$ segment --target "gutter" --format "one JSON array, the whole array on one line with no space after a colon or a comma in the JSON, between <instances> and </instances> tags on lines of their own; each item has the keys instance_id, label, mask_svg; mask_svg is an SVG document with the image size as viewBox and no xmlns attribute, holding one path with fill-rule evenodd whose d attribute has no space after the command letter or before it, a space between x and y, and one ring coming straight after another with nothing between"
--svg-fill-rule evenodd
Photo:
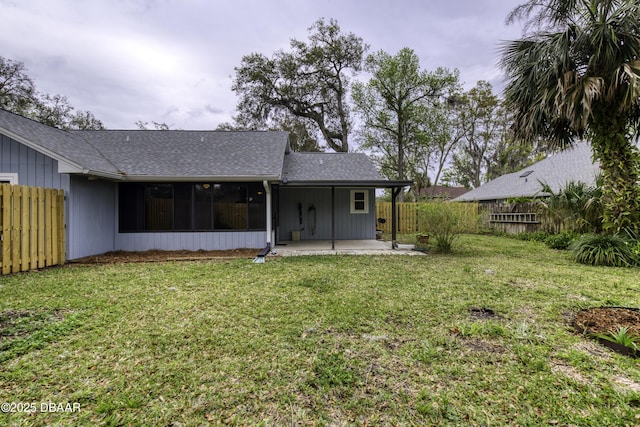
<instances>
[{"instance_id":1,"label":"gutter","mask_svg":"<svg viewBox=\"0 0 640 427\"><path fill-rule=\"evenodd\" d=\"M287 181L289 182L283 180L280 185L284 187L358 187L369 188L373 187L380 188L391 188L409 186L413 185L413 181L409 180L400 181L400 180L393 181L385 180L363 181Z\"/></svg>"},{"instance_id":2,"label":"gutter","mask_svg":"<svg viewBox=\"0 0 640 427\"><path fill-rule=\"evenodd\" d=\"M272 247L272 209L271 186L267 180L263 180L263 185L265 190L266 198L266 246L256 256L253 261L255 263L265 263L265 257L270 251Z\"/></svg>"},{"instance_id":3,"label":"gutter","mask_svg":"<svg viewBox=\"0 0 640 427\"><path fill-rule=\"evenodd\" d=\"M141 175L131 175L123 174L122 180L130 182L195 182L204 181L227 182L255 182L259 181L268 182L279 182L280 176L260 175L224 176L207 175L173 176Z\"/></svg>"}]
</instances>

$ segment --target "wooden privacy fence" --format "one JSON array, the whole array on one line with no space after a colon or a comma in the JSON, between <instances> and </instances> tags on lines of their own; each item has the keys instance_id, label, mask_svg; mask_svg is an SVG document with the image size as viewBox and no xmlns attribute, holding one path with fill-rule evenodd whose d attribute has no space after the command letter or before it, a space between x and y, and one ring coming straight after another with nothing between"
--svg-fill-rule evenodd
<instances>
[{"instance_id":1,"label":"wooden privacy fence","mask_svg":"<svg viewBox=\"0 0 640 427\"><path fill-rule=\"evenodd\" d=\"M483 203L480 208L484 214L484 219L487 226L492 229L510 234L516 234L536 231L540 229L542 216L539 208L537 204L533 202L515 203L502 203Z\"/></svg>"},{"instance_id":2,"label":"wooden privacy fence","mask_svg":"<svg viewBox=\"0 0 640 427\"><path fill-rule=\"evenodd\" d=\"M576 230L578 225L574 219L556 215L551 211L544 209L539 202L533 202L511 203L484 203L480 205L485 219L486 225L492 229L512 234L540 231L544 231L553 234L569 230Z\"/></svg>"},{"instance_id":3,"label":"wooden privacy fence","mask_svg":"<svg viewBox=\"0 0 640 427\"><path fill-rule=\"evenodd\" d=\"M4 275L17 272L64 264L65 258L64 192L60 190L4 184L0 184L0 211L1 249L0 253L1 273Z\"/></svg>"},{"instance_id":4,"label":"wooden privacy fence","mask_svg":"<svg viewBox=\"0 0 640 427\"><path fill-rule=\"evenodd\" d=\"M431 204L436 206L438 202L396 202L397 216L397 232L402 233L425 233L429 232L429 216L427 210L421 210L420 206L426 204ZM478 232L478 203L452 203L451 208L460 210L461 216L465 218L464 223L468 225L466 232ZM386 233L391 233L392 229L392 202L376 202L376 218L383 218L387 221L383 224L378 223L376 227Z\"/></svg>"},{"instance_id":5,"label":"wooden privacy fence","mask_svg":"<svg viewBox=\"0 0 640 427\"><path fill-rule=\"evenodd\" d=\"M575 230L577 226L574 219L556 216L542 208L539 203L534 202L518 203L460 203L454 202L451 207L460 210L462 221L465 225L466 232L472 233L479 231L479 222L491 229L513 234L542 230L551 233L558 233L565 230ZM429 209L435 209L438 202L400 202L396 203L398 224L397 233L429 233ZM377 218L384 218L387 222L376 227L386 233L391 233L391 202L376 202ZM425 204L430 205L426 210L418 207Z\"/></svg>"}]
</instances>

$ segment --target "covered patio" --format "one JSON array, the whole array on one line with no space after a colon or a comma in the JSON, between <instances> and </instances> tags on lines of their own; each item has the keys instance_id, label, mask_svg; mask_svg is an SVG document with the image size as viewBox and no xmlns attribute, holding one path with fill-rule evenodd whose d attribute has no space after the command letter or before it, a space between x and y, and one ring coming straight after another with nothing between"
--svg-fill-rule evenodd
<instances>
[{"instance_id":1,"label":"covered patio","mask_svg":"<svg viewBox=\"0 0 640 427\"><path fill-rule=\"evenodd\" d=\"M275 217L276 245L272 250L284 249L284 253L294 253L294 246L300 251L327 251L334 253L373 251L389 251L400 248L396 240L397 222L395 204L396 198L404 187L412 185L411 180L387 180L380 174L368 156L363 153L290 153L285 156L282 182L274 188L275 198ZM376 241L376 189L387 189L391 192L392 216L384 219L391 223L391 242Z\"/></svg>"}]
</instances>

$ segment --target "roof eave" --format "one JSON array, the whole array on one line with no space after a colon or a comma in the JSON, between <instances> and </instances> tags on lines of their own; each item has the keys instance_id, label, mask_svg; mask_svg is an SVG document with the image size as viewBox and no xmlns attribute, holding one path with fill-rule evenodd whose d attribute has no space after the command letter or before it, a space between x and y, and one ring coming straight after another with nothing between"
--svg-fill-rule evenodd
<instances>
[{"instance_id":1,"label":"roof eave","mask_svg":"<svg viewBox=\"0 0 640 427\"><path fill-rule=\"evenodd\" d=\"M281 182L280 185L290 187L354 187L385 188L404 187L413 185L413 181L403 180L369 180L371 181L363 180L325 181L313 180L315 181L293 181Z\"/></svg>"},{"instance_id":2,"label":"roof eave","mask_svg":"<svg viewBox=\"0 0 640 427\"><path fill-rule=\"evenodd\" d=\"M124 174L122 179L125 181L136 182L187 182L202 181L225 182L260 182L264 181L277 182L280 180L280 176L274 175L258 175L228 176L206 175L194 175L186 176L182 175L178 176L166 175L128 175Z\"/></svg>"},{"instance_id":3,"label":"roof eave","mask_svg":"<svg viewBox=\"0 0 640 427\"><path fill-rule=\"evenodd\" d=\"M67 167L72 168L75 170L84 170L83 166L71 160L36 143L35 143L19 134L16 133L4 127L0 127L0 133L4 134L10 138L34 150L59 162L60 163L64 163ZM66 172L59 172L60 173L68 173Z\"/></svg>"},{"instance_id":4,"label":"roof eave","mask_svg":"<svg viewBox=\"0 0 640 427\"><path fill-rule=\"evenodd\" d=\"M451 201L470 202L479 202L491 200L504 200L523 197L530 198L544 198L550 196L550 193L541 192L522 194L495 194L486 196L476 197L465 197L465 195L460 196L453 199Z\"/></svg>"}]
</instances>

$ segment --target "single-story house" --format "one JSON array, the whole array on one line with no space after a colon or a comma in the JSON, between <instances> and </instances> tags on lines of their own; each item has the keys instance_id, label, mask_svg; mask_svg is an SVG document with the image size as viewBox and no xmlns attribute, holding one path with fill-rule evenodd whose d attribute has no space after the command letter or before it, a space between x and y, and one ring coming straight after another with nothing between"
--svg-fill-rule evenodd
<instances>
[{"instance_id":1,"label":"single-story house","mask_svg":"<svg viewBox=\"0 0 640 427\"><path fill-rule=\"evenodd\" d=\"M457 197L452 201L476 201L482 203L499 203L511 198L528 197L543 197L548 195L542 192L541 182L548 184L554 193L558 191L571 181L578 182L583 182L589 185L593 185L600 171L598 162L594 162L589 144L585 142L579 142L569 147L517 172L503 175Z\"/></svg>"},{"instance_id":2,"label":"single-story house","mask_svg":"<svg viewBox=\"0 0 640 427\"><path fill-rule=\"evenodd\" d=\"M66 131L48 126L0 109L0 182L65 190L65 204L67 259L73 259L112 251L175 250L216 250L272 247L278 242L294 239L347 240L375 239L376 214L375 188L391 188L396 196L401 188L411 185L411 181L391 181L382 177L368 157L362 153L296 153L289 150L289 133L273 131L100 130Z\"/></svg>"}]
</instances>

